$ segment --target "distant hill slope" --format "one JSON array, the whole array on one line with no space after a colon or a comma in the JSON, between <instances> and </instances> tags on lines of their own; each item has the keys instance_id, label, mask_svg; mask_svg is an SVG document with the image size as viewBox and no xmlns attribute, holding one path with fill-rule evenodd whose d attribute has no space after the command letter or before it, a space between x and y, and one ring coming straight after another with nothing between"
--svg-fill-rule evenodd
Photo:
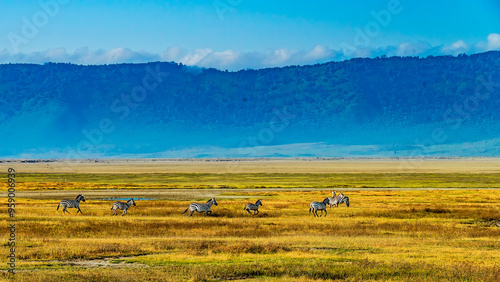
<instances>
[{"instance_id":1,"label":"distant hill slope","mask_svg":"<svg viewBox=\"0 0 500 282\"><path fill-rule=\"evenodd\" d=\"M500 52L489 52L481 54L422 58L406 57L359 59L314 65L231 72L189 67L174 63L125 64L90 66L48 63L44 65L22 64L0 65L0 135L0 157L47 157L148 156L179 157L326 156L404 156L423 155L442 156L499 155L500 103Z\"/></svg>"}]
</instances>

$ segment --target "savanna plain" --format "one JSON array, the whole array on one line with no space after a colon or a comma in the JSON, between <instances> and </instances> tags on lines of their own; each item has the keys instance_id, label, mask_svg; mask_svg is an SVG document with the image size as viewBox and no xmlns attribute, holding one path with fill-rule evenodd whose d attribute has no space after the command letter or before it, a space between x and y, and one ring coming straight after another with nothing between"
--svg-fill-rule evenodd
<instances>
[{"instance_id":1,"label":"savanna plain","mask_svg":"<svg viewBox=\"0 0 500 282\"><path fill-rule=\"evenodd\" d=\"M128 160L42 161L33 163L17 160L0 162L0 171L4 171L0 194L3 247L0 280L33 281L225 281L231 280L265 281L500 281L500 159L451 159L399 160L392 159L346 160ZM8 273L7 171L10 166L16 170L16 274ZM331 196L332 191L343 192L350 200L350 206L327 207L327 216L315 217L309 213L309 203ZM219 204L211 208L213 215L181 213L193 202L205 202L214 196ZM84 194L86 201L79 204L83 214L76 214L76 209L67 209L71 214L64 215L57 207L61 199L74 199L79 194ZM130 208L126 216L112 216L111 206L115 200L124 201L133 197L137 205ZM243 209L247 203L255 203L260 198L263 204L256 216Z\"/></svg>"}]
</instances>

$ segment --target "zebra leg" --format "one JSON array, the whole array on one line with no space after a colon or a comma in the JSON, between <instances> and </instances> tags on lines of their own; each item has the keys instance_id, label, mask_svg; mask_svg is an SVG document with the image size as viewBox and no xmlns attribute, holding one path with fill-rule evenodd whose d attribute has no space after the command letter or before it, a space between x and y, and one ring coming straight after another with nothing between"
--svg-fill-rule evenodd
<instances>
[{"instance_id":1,"label":"zebra leg","mask_svg":"<svg viewBox=\"0 0 500 282\"><path fill-rule=\"evenodd\" d=\"M77 215L78 213L79 211L82 215L83 214L79 207L78 208Z\"/></svg>"},{"instance_id":2,"label":"zebra leg","mask_svg":"<svg viewBox=\"0 0 500 282\"><path fill-rule=\"evenodd\" d=\"M70 214L69 211L66 210L66 208L63 209L63 213L64 215L66 211L69 215Z\"/></svg>"},{"instance_id":3,"label":"zebra leg","mask_svg":"<svg viewBox=\"0 0 500 282\"><path fill-rule=\"evenodd\" d=\"M210 210L206 212L206 215L211 215L212 214L212 210L211 212Z\"/></svg>"},{"instance_id":4,"label":"zebra leg","mask_svg":"<svg viewBox=\"0 0 500 282\"><path fill-rule=\"evenodd\" d=\"M325 218L327 215L327 210L325 208Z\"/></svg>"},{"instance_id":5,"label":"zebra leg","mask_svg":"<svg viewBox=\"0 0 500 282\"><path fill-rule=\"evenodd\" d=\"M259 210L255 210L254 212L254 216L255 215L259 213Z\"/></svg>"},{"instance_id":6,"label":"zebra leg","mask_svg":"<svg viewBox=\"0 0 500 282\"><path fill-rule=\"evenodd\" d=\"M252 213L248 210L250 209L245 209L247 212L251 214Z\"/></svg>"},{"instance_id":7,"label":"zebra leg","mask_svg":"<svg viewBox=\"0 0 500 282\"><path fill-rule=\"evenodd\" d=\"M190 210L190 217L192 217L192 215L194 211L195 210Z\"/></svg>"}]
</instances>

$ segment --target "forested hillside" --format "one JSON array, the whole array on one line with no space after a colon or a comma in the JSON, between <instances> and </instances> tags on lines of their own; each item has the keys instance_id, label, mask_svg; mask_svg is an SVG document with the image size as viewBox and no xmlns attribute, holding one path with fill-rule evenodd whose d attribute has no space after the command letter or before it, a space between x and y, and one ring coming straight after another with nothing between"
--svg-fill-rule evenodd
<instances>
[{"instance_id":1,"label":"forested hillside","mask_svg":"<svg viewBox=\"0 0 500 282\"><path fill-rule=\"evenodd\" d=\"M231 72L183 66L179 64L162 62L90 66L48 63L43 65L25 64L0 65L1 138L0 156L17 156L44 155L61 157L57 153L78 150L80 157L117 156L184 150L191 148L207 148L206 156L221 156L210 152L209 146L232 148L309 143L328 145L377 145L358 154L365 155L418 154L440 155L439 150L425 150L427 146L447 146L441 155L498 155L498 130L500 126L500 52L488 52L483 54L424 58L406 57L359 59L314 65ZM481 153L470 153L462 146L473 142L490 142ZM310 150L304 156L323 156L326 152ZM231 156L252 156L249 152L235 150ZM303 156L291 148L288 156ZM454 145L463 147L458 150L449 149Z\"/></svg>"}]
</instances>

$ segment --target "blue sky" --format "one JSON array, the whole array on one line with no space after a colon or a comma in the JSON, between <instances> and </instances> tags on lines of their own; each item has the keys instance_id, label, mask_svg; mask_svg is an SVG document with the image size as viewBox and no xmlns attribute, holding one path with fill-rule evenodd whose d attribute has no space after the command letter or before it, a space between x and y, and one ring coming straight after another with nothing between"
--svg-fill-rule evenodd
<instances>
[{"instance_id":1,"label":"blue sky","mask_svg":"<svg viewBox=\"0 0 500 282\"><path fill-rule=\"evenodd\" d=\"M372 57L381 55L418 56L484 52L490 50L500 50L500 2L495 0L455 1L378 0L372 1L319 1L207 0L185 1L117 1L49 0L31 1L0 1L0 63L17 62L43 63L48 61L93 64L158 61L175 61L190 65L235 70L245 68L257 68L322 62L347 59L354 57Z\"/></svg>"}]
</instances>

